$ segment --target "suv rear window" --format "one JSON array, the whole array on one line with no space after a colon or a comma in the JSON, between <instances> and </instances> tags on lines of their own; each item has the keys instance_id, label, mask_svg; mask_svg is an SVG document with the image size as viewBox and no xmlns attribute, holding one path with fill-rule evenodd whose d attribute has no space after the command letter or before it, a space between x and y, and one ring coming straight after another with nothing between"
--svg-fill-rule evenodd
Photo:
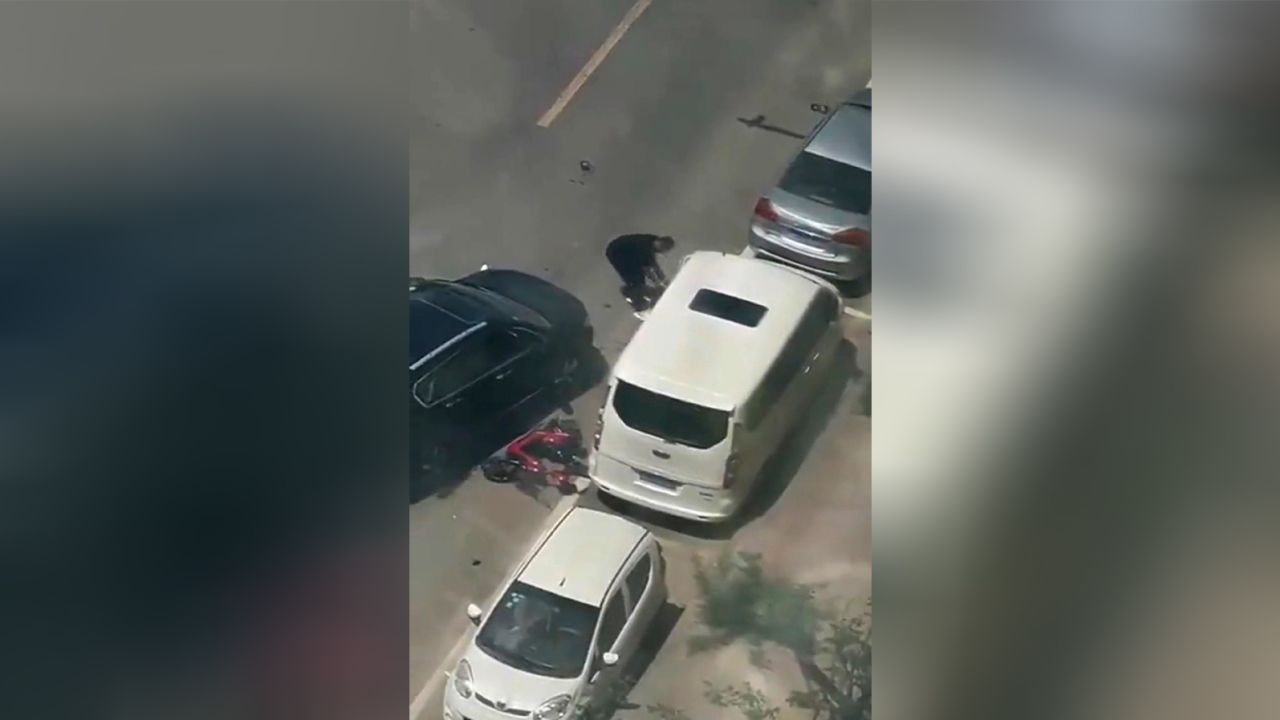
<instances>
[{"instance_id":1,"label":"suv rear window","mask_svg":"<svg viewBox=\"0 0 1280 720\"><path fill-rule=\"evenodd\" d=\"M628 426L636 430L675 443L701 449L711 448L724 440L728 433L729 413L676 399L618 380L613 400L613 406L621 420Z\"/></svg>"},{"instance_id":2,"label":"suv rear window","mask_svg":"<svg viewBox=\"0 0 1280 720\"><path fill-rule=\"evenodd\" d=\"M701 289L695 295L689 306L691 310L749 327L756 327L767 311L766 307L740 298L709 289Z\"/></svg>"},{"instance_id":3,"label":"suv rear window","mask_svg":"<svg viewBox=\"0 0 1280 720\"><path fill-rule=\"evenodd\" d=\"M800 153L781 179L779 186L784 191L843 211L860 214L870 213L872 176L869 171L849 165L806 151Z\"/></svg>"}]
</instances>

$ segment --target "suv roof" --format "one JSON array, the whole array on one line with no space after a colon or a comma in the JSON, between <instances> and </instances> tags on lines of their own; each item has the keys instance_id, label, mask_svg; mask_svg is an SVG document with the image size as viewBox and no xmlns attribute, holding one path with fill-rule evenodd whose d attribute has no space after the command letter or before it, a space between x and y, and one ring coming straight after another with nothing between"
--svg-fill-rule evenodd
<instances>
[{"instance_id":1,"label":"suv roof","mask_svg":"<svg viewBox=\"0 0 1280 720\"><path fill-rule=\"evenodd\" d=\"M805 151L843 163L867 170L871 169L871 158L872 116L870 108L855 104L846 103L839 106L823 125L806 147Z\"/></svg>"},{"instance_id":2,"label":"suv roof","mask_svg":"<svg viewBox=\"0 0 1280 720\"><path fill-rule=\"evenodd\" d=\"M821 284L797 272L769 262L721 253L704 251L691 254L620 357L613 372L616 377L649 390L710 407L728 410L746 401L788 341L815 295L823 289ZM754 326L693 307L699 292L707 288L766 309Z\"/></svg>"},{"instance_id":3,"label":"suv roof","mask_svg":"<svg viewBox=\"0 0 1280 720\"><path fill-rule=\"evenodd\" d=\"M528 585L589 605L600 606L611 584L631 554L648 533L644 528L626 519L590 509L575 506L537 550L516 579Z\"/></svg>"}]
</instances>

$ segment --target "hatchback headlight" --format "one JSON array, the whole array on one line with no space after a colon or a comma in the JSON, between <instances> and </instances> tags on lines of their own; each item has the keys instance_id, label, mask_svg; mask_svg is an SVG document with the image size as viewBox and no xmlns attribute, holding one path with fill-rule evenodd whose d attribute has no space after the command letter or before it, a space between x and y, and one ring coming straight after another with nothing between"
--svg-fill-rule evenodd
<instances>
[{"instance_id":1,"label":"hatchback headlight","mask_svg":"<svg viewBox=\"0 0 1280 720\"><path fill-rule=\"evenodd\" d=\"M453 676L453 686L456 692L465 699L471 699L473 692L473 680L471 668L467 661L464 658L458 665Z\"/></svg>"},{"instance_id":2,"label":"hatchback headlight","mask_svg":"<svg viewBox=\"0 0 1280 720\"><path fill-rule=\"evenodd\" d=\"M555 697L545 702L534 711L532 715L532 720L560 720L568 716L572 701L572 697L566 693Z\"/></svg>"}]
</instances>

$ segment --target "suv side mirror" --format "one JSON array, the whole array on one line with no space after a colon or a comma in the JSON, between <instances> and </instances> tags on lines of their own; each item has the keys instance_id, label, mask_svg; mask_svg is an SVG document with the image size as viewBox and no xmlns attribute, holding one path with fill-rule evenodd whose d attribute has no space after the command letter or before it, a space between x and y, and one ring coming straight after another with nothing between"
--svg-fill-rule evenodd
<instances>
[{"instance_id":1,"label":"suv side mirror","mask_svg":"<svg viewBox=\"0 0 1280 720\"><path fill-rule=\"evenodd\" d=\"M828 105L819 103L812 103L809 108L814 112L824 115L828 114L830 112L830 108Z\"/></svg>"},{"instance_id":2,"label":"suv side mirror","mask_svg":"<svg viewBox=\"0 0 1280 720\"><path fill-rule=\"evenodd\" d=\"M467 606L466 611L467 617L474 623L478 624L483 615L483 610L477 605L472 603Z\"/></svg>"},{"instance_id":3,"label":"suv side mirror","mask_svg":"<svg viewBox=\"0 0 1280 720\"><path fill-rule=\"evenodd\" d=\"M619 656L615 653L611 652L606 652L601 657L602 664L607 667L611 667L617 664L619 660Z\"/></svg>"}]
</instances>

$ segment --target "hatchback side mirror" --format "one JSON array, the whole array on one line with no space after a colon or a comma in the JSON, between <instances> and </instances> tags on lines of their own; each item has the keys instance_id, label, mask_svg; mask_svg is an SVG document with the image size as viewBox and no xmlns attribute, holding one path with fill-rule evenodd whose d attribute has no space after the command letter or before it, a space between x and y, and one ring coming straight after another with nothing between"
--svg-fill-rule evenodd
<instances>
[{"instance_id":1,"label":"hatchback side mirror","mask_svg":"<svg viewBox=\"0 0 1280 720\"><path fill-rule=\"evenodd\" d=\"M809 108L814 112L825 115L829 113L830 109L828 105L819 103L812 103Z\"/></svg>"},{"instance_id":2,"label":"hatchback side mirror","mask_svg":"<svg viewBox=\"0 0 1280 720\"><path fill-rule=\"evenodd\" d=\"M483 615L482 609L476 604L472 603L467 606L466 611L467 617L474 623L478 624Z\"/></svg>"}]
</instances>

